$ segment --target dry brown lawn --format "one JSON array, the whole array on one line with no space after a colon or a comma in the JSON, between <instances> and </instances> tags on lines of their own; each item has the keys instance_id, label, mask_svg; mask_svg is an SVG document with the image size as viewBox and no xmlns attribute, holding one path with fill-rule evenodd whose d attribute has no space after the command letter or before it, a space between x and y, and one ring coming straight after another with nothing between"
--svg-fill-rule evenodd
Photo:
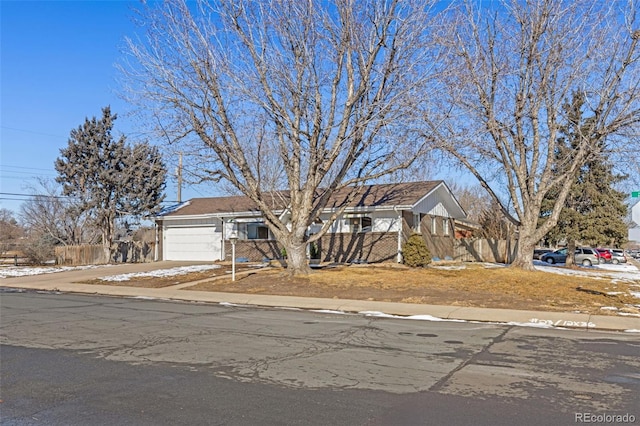
<instances>
[{"instance_id":1,"label":"dry brown lawn","mask_svg":"<svg viewBox=\"0 0 640 426\"><path fill-rule=\"evenodd\" d=\"M614 307L620 312L640 314L640 300L629 294L633 287L637 292L640 282L614 282L610 277L592 278L556 274L538 271L530 272L504 267L489 267L485 264L471 264L465 263L414 269L396 266L342 266L318 270L305 277L289 277L285 270L271 268L256 270L246 275L240 274L234 283L227 274L217 279L201 282L187 289L191 290L348 299L479 307L611 314L612 310L603 310L602 307Z\"/></svg>"},{"instance_id":2,"label":"dry brown lawn","mask_svg":"<svg viewBox=\"0 0 640 426\"><path fill-rule=\"evenodd\" d=\"M290 277L284 269L278 267L258 268L249 264L237 264L237 281L231 282L231 265L221 263L222 268L170 277L137 277L128 281L116 282L94 280L88 283L155 288L160 288L183 284L187 290L364 300L475 307L574 312L617 315L621 313L640 315L640 300L629 293L640 291L640 281L628 282L613 280L604 273L595 278L557 274L539 271L530 272L487 264L469 263L446 263L423 268L408 268L401 265L369 265L326 267L314 271L306 277ZM617 309L600 309L604 307Z\"/></svg>"}]
</instances>

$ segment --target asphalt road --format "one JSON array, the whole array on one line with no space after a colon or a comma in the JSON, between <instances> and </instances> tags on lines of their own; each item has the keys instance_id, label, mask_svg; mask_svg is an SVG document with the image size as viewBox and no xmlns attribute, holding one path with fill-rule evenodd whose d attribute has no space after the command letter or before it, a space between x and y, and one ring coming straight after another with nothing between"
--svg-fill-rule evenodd
<instances>
[{"instance_id":1,"label":"asphalt road","mask_svg":"<svg viewBox=\"0 0 640 426\"><path fill-rule=\"evenodd\" d=\"M601 333L454 322L430 322L314 312L64 294L5 291L0 294L1 420L2 425L296 425L412 425L416 424L479 425L551 425L576 424L576 418L599 420L598 416L627 416L640 425L640 339L633 333Z\"/></svg>"}]
</instances>

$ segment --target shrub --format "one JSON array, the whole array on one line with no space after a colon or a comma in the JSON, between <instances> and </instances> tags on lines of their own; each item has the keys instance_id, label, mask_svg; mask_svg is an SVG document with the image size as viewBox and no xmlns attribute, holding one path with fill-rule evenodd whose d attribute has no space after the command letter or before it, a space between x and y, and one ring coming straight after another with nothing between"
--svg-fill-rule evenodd
<instances>
[{"instance_id":1,"label":"shrub","mask_svg":"<svg viewBox=\"0 0 640 426\"><path fill-rule=\"evenodd\" d=\"M413 234L405 243L403 249L403 258L405 264L411 267L424 267L431 263L431 255L421 235L417 234Z\"/></svg>"},{"instance_id":2,"label":"shrub","mask_svg":"<svg viewBox=\"0 0 640 426\"><path fill-rule=\"evenodd\" d=\"M24 254L28 259L29 262L33 264L44 264L55 259L54 249L55 245L55 241L50 237L46 235L33 235L23 240L21 248Z\"/></svg>"}]
</instances>

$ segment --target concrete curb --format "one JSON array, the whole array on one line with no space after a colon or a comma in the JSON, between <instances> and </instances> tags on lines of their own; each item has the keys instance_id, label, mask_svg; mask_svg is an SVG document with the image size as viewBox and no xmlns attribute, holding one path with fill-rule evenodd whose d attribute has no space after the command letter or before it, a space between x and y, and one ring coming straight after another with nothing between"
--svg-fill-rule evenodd
<instances>
[{"instance_id":1,"label":"concrete curb","mask_svg":"<svg viewBox=\"0 0 640 426\"><path fill-rule=\"evenodd\" d=\"M0 287L88 294L96 294L123 297L135 297L211 303L224 303L265 307L336 311L376 315L383 314L406 317L427 316L443 320L482 322L543 327L587 330L640 332L640 318L630 317L621 317L572 313L465 307L338 299L314 298L287 296L261 295L185 290L186 285L158 289L120 286L77 284L52 280L37 283L13 282L9 280L0 280Z\"/></svg>"}]
</instances>

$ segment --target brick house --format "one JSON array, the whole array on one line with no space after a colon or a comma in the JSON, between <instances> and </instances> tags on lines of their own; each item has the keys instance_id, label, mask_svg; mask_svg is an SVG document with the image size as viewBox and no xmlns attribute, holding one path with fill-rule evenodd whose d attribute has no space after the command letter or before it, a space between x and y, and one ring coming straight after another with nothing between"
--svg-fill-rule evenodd
<instances>
[{"instance_id":1,"label":"brick house","mask_svg":"<svg viewBox=\"0 0 640 426\"><path fill-rule=\"evenodd\" d=\"M443 180L405 183L369 185L359 188L359 193L348 205L323 237L309 249L310 257L323 262L351 263L356 262L400 262L402 246L411 233L416 232L422 235L433 256L442 258L452 256L456 231L455 220L465 220L466 214ZM196 198L168 209L156 217L157 241L156 260L214 261L232 259L229 238L232 233L238 236L236 247L236 257L254 261L279 258L283 251L264 222L261 213L247 196L227 196L229 197ZM318 232L322 225L339 207L343 207L352 188L345 188L334 193L318 221L310 226L308 232L312 234ZM288 202L286 192L270 194L274 212L286 220Z\"/></svg>"}]
</instances>

